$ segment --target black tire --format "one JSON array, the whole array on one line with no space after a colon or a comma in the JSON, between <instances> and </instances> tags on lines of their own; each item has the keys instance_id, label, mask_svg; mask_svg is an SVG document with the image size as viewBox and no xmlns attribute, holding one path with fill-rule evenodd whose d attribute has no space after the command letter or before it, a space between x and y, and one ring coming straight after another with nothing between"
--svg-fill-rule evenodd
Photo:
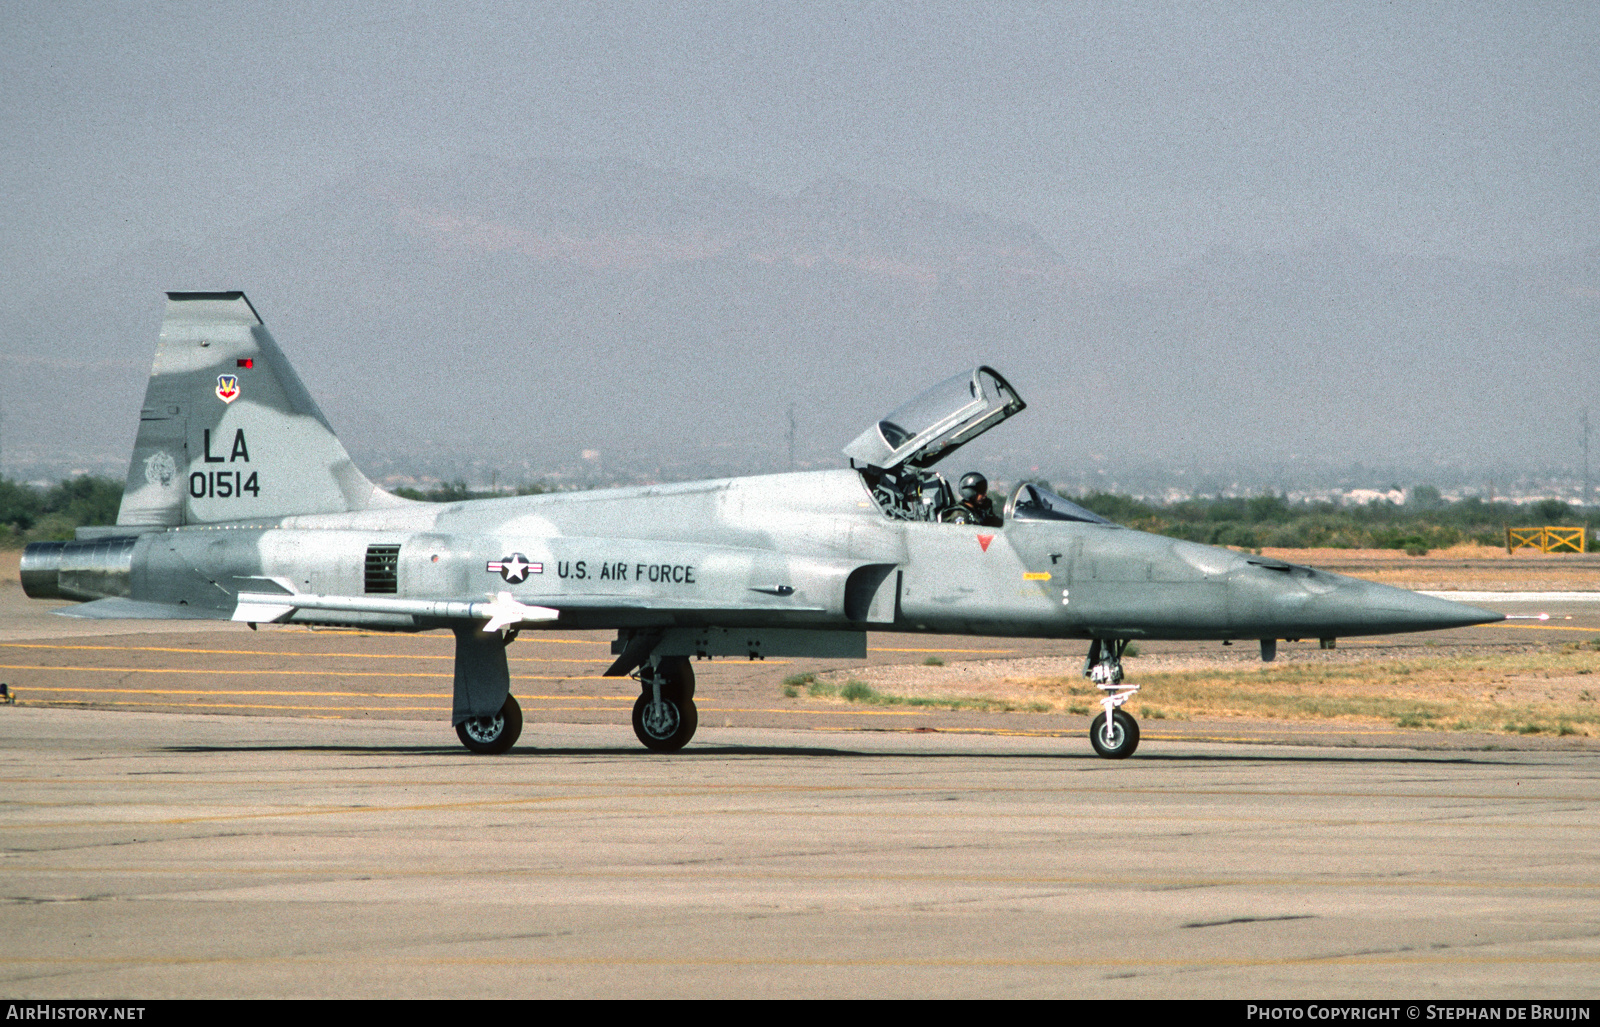
<instances>
[{"instance_id":1,"label":"black tire","mask_svg":"<svg viewBox=\"0 0 1600 1027\"><path fill-rule=\"evenodd\" d=\"M506 753L519 738L523 725L523 719L519 704L514 696L508 695L499 713L493 717L471 718L456 726L456 731L461 742L471 752L482 755L496 755Z\"/></svg>"},{"instance_id":2,"label":"black tire","mask_svg":"<svg viewBox=\"0 0 1600 1027\"><path fill-rule=\"evenodd\" d=\"M653 695L648 692L640 695L633 708L632 723L637 737L646 748L656 752L674 752L682 748L693 736L697 727L697 710L693 700L668 695L664 688L661 701L663 709L652 713Z\"/></svg>"},{"instance_id":3,"label":"black tire","mask_svg":"<svg viewBox=\"0 0 1600 1027\"><path fill-rule=\"evenodd\" d=\"M1139 743L1139 730L1136 720L1132 717L1119 709L1114 711L1112 743L1108 745L1103 736L1106 717L1103 712L1092 721L1090 731L1091 742L1095 750L1101 757L1109 759L1124 759L1132 755Z\"/></svg>"}]
</instances>

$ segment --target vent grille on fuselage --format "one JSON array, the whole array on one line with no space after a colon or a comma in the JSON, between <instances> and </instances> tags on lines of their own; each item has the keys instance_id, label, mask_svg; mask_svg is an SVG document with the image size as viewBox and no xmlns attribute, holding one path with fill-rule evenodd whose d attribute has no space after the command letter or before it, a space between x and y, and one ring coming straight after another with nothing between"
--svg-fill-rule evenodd
<instances>
[{"instance_id":1,"label":"vent grille on fuselage","mask_svg":"<svg viewBox=\"0 0 1600 1027\"><path fill-rule=\"evenodd\" d=\"M367 548L365 566L365 592L369 594L397 594L397 572L399 545L372 545Z\"/></svg>"}]
</instances>

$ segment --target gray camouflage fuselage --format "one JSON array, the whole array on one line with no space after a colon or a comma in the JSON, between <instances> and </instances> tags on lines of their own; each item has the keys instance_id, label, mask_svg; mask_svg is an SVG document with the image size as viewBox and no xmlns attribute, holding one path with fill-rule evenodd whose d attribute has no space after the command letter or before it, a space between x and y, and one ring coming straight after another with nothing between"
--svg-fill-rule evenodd
<instances>
[{"instance_id":1,"label":"gray camouflage fuselage","mask_svg":"<svg viewBox=\"0 0 1600 1027\"><path fill-rule=\"evenodd\" d=\"M455 601L507 591L522 602L561 610L547 626L564 628L775 627L855 631L866 629L1059 638L1223 639L1332 637L1435 629L1493 619L1495 615L1405 590L1110 525L1009 519L1002 528L893 520L881 514L856 471L837 470L601 491L516 497L151 530L137 536L119 574L56 583L62 597L90 600L109 596L185 609L190 616L230 618L240 592L256 591L262 579L286 578L302 593L365 595L368 547L399 546L394 596ZM301 610L290 621L413 630L445 625L417 615ZM541 570L511 584L488 565L517 552Z\"/></svg>"}]
</instances>

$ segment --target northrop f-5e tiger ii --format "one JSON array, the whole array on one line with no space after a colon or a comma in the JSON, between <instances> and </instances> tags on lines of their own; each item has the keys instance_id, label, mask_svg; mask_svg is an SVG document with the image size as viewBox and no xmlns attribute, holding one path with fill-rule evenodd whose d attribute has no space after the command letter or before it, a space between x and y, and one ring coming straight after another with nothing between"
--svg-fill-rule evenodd
<instances>
[{"instance_id":1,"label":"northrop f-5e tiger ii","mask_svg":"<svg viewBox=\"0 0 1600 1027\"><path fill-rule=\"evenodd\" d=\"M455 634L453 726L473 753L505 753L519 737L523 716L510 690L506 648L522 630L615 629L610 675L635 677L641 685L632 720L639 741L655 752L680 750L697 729L692 657L865 658L868 630L1085 640L1085 673L1104 695L1088 734L1101 757L1127 758L1139 743L1138 723L1121 707L1138 686L1124 683L1121 657L1130 639L1259 640L1263 659L1273 659L1277 639L1320 639L1449 628L1501 620L1501 614L1273 559L1129 530L1033 484L1022 484L999 505L988 499L981 474L960 478L959 489L933 468L968 442L1026 408L1020 396L998 372L982 365L941 382L869 427L843 450L849 464L834 470L436 504L387 494L360 472L243 293L172 293L168 301L116 526L80 529L76 541L29 544L20 572L28 596L81 601L61 612L77 617L211 619L411 632L448 628Z\"/></svg>"}]
</instances>

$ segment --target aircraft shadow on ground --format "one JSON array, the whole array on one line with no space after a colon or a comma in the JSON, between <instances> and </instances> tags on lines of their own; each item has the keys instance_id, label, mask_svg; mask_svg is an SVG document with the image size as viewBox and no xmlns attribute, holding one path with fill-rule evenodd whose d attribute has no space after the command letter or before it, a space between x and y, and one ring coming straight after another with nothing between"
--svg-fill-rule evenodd
<instances>
[{"instance_id":1,"label":"aircraft shadow on ground","mask_svg":"<svg viewBox=\"0 0 1600 1027\"><path fill-rule=\"evenodd\" d=\"M546 757L615 757L626 758L663 756L637 747L517 747L498 757L480 757L454 746L414 745L238 745L168 745L160 751L185 754L207 754L287 752L404 756L455 756L464 759L498 760ZM845 758L875 760L1055 760L1098 764L1107 763L1091 751L1035 752L879 752L831 747L739 745L692 746L665 758L689 762L698 757L758 756L800 758ZM1435 756L1421 753L1377 755L1373 750L1363 750L1371 755L1348 754L1218 753L1188 754L1154 752L1133 756L1128 763L1193 764L1325 764L1471 766L1503 765L1510 749L1471 755ZM1524 758L1517 765L1531 765Z\"/></svg>"}]
</instances>

